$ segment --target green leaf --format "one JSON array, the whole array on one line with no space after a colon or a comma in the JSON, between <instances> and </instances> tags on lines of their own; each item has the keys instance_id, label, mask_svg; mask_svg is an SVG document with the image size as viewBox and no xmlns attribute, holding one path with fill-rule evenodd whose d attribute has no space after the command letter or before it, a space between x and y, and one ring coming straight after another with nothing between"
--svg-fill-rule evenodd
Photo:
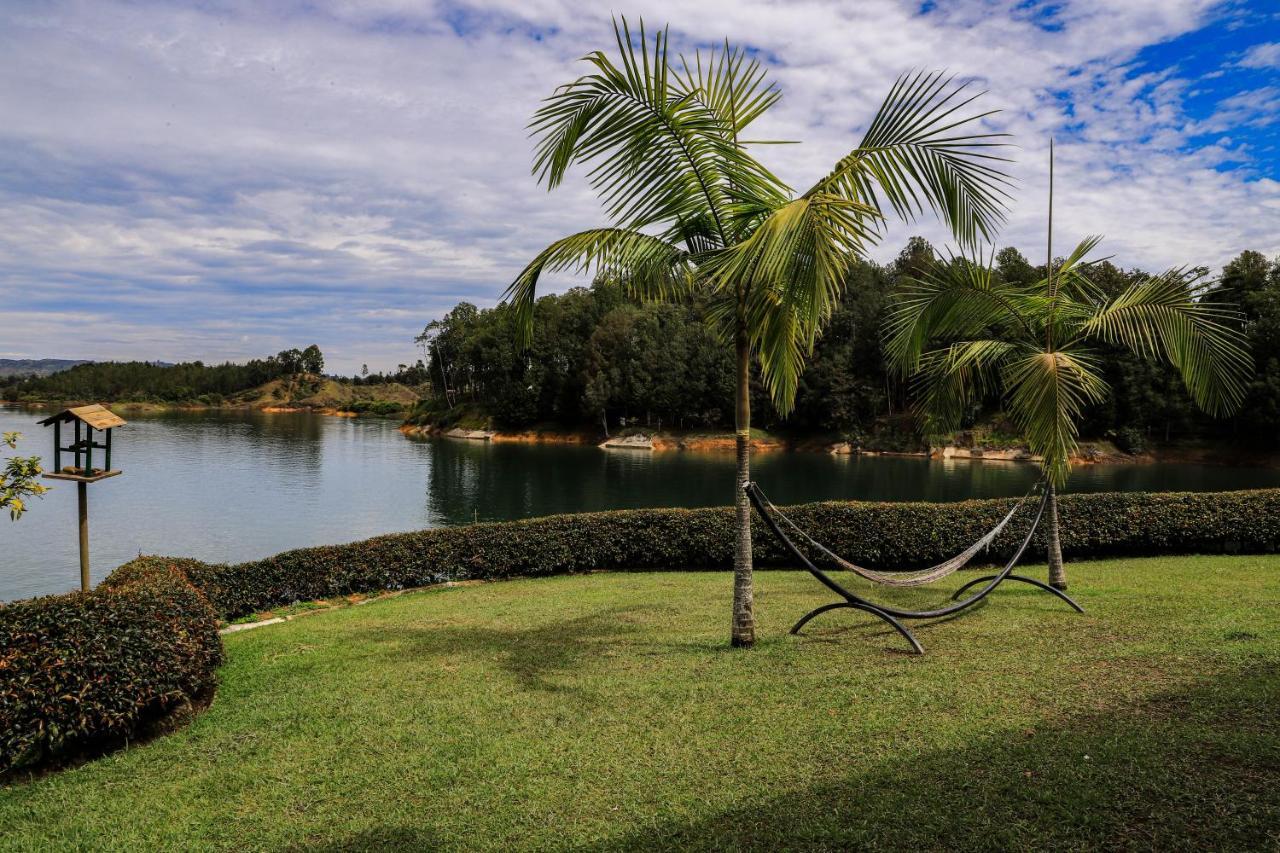
<instances>
[{"instance_id":1,"label":"green leaf","mask_svg":"<svg viewBox=\"0 0 1280 853\"><path fill-rule=\"evenodd\" d=\"M538 280L544 271L596 272L610 276L620 283L626 291L639 298L650 300L664 299L687 290L689 284L690 258L687 252L657 237L628 229L604 228L589 230L561 239L542 251L520 274L502 295L512 303L522 344L528 345L532 331L532 318Z\"/></svg>"},{"instance_id":2,"label":"green leaf","mask_svg":"<svg viewBox=\"0 0 1280 853\"><path fill-rule=\"evenodd\" d=\"M910 221L930 207L940 216L963 247L976 246L979 239L991 240L1003 220L1010 182L1001 165L1009 160L998 154L1008 133L979 132L979 122L997 111L970 113L965 112L983 93L968 94L968 84L952 85L953 79L940 72L901 75L885 99L861 143L809 192L836 192L879 208L881 193L890 208L902 219Z\"/></svg>"}]
</instances>

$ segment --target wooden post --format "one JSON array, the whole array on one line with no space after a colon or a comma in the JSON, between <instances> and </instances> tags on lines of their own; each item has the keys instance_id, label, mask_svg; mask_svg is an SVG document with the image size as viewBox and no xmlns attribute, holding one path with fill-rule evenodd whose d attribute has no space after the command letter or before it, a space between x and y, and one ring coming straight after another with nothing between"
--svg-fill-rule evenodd
<instances>
[{"instance_id":1,"label":"wooden post","mask_svg":"<svg viewBox=\"0 0 1280 853\"><path fill-rule=\"evenodd\" d=\"M81 583L82 591L86 592L90 590L89 548L87 489L87 483L77 481L79 526L79 552Z\"/></svg>"}]
</instances>

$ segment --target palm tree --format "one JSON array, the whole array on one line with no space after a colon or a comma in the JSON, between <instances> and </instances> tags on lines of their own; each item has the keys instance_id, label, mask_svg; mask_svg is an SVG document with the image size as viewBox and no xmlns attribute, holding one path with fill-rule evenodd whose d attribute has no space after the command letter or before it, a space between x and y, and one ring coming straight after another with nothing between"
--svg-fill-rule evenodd
<instances>
[{"instance_id":1,"label":"palm tree","mask_svg":"<svg viewBox=\"0 0 1280 853\"><path fill-rule=\"evenodd\" d=\"M995 152L1000 134L976 132L984 113L967 111L977 96L938 72L905 75L893 86L861 143L804 193L797 195L751 154L744 132L781 97L758 62L731 46L686 60L671 58L667 31L655 33L650 48L642 23L637 41L624 20L615 26L617 62L598 50L585 57L591 72L554 91L529 124L537 141L533 172L550 190L561 183L571 165L581 165L604 206L610 225L565 237L538 254L507 290L526 345L530 336L536 285L543 270L594 272L617 280L632 297L649 300L679 299L695 289L706 295L715 327L736 352L736 534L732 644L749 647L754 641L750 507L743 489L749 478L750 422L749 379L753 355L777 409L785 415L791 408L803 362L840 293L849 264L879 240L888 211L907 220L931 207L964 245L989 236L1002 219L1006 180Z\"/></svg>"},{"instance_id":2,"label":"palm tree","mask_svg":"<svg viewBox=\"0 0 1280 853\"><path fill-rule=\"evenodd\" d=\"M1047 278L1026 286L1002 281L989 264L962 256L936 265L927 273L903 286L886 325L887 356L904 374L913 376L918 409L931 432L954 429L968 406L985 398L998 397L1036 455L1041 455L1050 493L1048 510L1050 583L1065 590L1056 496L1065 481L1077 442L1078 422L1083 406L1104 400L1111 392L1101 374L1102 346L1122 347L1142 357L1167 362L1177 369L1196 404L1212 416L1228 415L1241 404L1251 364L1235 311L1203 297L1211 284L1202 280L1203 270L1175 269L1134 283L1111 298L1090 280L1087 256L1102 238L1089 236L1056 270L1050 263Z\"/></svg>"}]
</instances>

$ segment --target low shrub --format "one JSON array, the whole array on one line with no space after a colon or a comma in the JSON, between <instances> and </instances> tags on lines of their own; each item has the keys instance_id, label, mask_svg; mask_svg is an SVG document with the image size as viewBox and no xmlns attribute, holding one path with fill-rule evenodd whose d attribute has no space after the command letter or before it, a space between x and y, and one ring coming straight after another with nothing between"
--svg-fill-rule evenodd
<instances>
[{"instance_id":1,"label":"low shrub","mask_svg":"<svg viewBox=\"0 0 1280 853\"><path fill-rule=\"evenodd\" d=\"M632 510L546 517L514 522L485 523L383 536L351 544L298 549L255 561L231 565L182 561L184 574L207 598L222 619L229 619L297 601L361 592L419 586L446 580L507 578L605 570L720 570L732 566L733 514L729 508ZM1122 493L1073 495L1060 498L1063 549L1070 558L1221 552L1262 552L1280 550L1280 489L1221 493ZM810 504L786 509L796 523L844 557L872 568L917 568L954 555L991 528L1014 503L1009 499L944 504L832 502ZM793 562L757 519L754 557L761 568L790 566ZM987 555L992 562L1008 557L1024 534L1033 507L1030 503L992 545ZM1032 547L1031 558L1044 556L1043 530ZM132 572L131 563L117 572Z\"/></svg>"},{"instance_id":2,"label":"low shrub","mask_svg":"<svg viewBox=\"0 0 1280 853\"><path fill-rule=\"evenodd\" d=\"M1121 452L1132 454L1141 454L1147 452L1148 444L1146 437L1142 431L1131 426L1127 426L1116 430L1109 431L1107 435Z\"/></svg>"},{"instance_id":3,"label":"low shrub","mask_svg":"<svg viewBox=\"0 0 1280 853\"><path fill-rule=\"evenodd\" d=\"M180 564L188 562L143 557L114 572L110 579L91 592L35 598L0 607L0 773L106 747L137 737L140 730L212 691L222 652L215 613L204 596L187 581Z\"/></svg>"},{"instance_id":4,"label":"low shrub","mask_svg":"<svg viewBox=\"0 0 1280 853\"><path fill-rule=\"evenodd\" d=\"M440 431L446 431L454 427L473 428L486 428L489 424L490 420L480 407L472 403L461 403L451 406L441 398L426 398L419 401L406 416L404 423L411 426L430 427Z\"/></svg>"},{"instance_id":5,"label":"low shrub","mask_svg":"<svg viewBox=\"0 0 1280 853\"><path fill-rule=\"evenodd\" d=\"M403 412L405 408L404 404L395 401L381 400L373 400L371 401L356 401L346 405L344 410L358 414L363 414L379 416L391 416Z\"/></svg>"}]
</instances>

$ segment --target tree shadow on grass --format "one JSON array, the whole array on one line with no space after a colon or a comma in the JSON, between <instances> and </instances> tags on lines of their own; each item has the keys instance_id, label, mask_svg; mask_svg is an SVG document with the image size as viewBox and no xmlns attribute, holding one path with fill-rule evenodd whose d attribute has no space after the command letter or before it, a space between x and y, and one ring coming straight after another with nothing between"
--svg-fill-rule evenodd
<instances>
[{"instance_id":1,"label":"tree shadow on grass","mask_svg":"<svg viewBox=\"0 0 1280 853\"><path fill-rule=\"evenodd\" d=\"M605 654L613 643L637 630L633 619L655 608L647 605L613 607L526 628L445 624L424 626L395 634L396 653L418 659L424 656L481 658L493 660L525 690L560 692L569 689L555 680L555 676L576 668L589 658ZM388 638L384 630L363 632L354 638L355 642L368 642L372 647Z\"/></svg>"},{"instance_id":2,"label":"tree shadow on grass","mask_svg":"<svg viewBox=\"0 0 1280 853\"><path fill-rule=\"evenodd\" d=\"M841 774L841 754L832 753L827 779L809 783L798 777L792 792L751 801L696 821L659 823L583 850L674 849L1069 849L1275 849L1280 846L1280 668L1270 661L1247 671L1222 675L1185 690L1171 691L1126 708L1085 714L1034 730L1000 732L966 748L902 754L902 764L867 774Z\"/></svg>"}]
</instances>

